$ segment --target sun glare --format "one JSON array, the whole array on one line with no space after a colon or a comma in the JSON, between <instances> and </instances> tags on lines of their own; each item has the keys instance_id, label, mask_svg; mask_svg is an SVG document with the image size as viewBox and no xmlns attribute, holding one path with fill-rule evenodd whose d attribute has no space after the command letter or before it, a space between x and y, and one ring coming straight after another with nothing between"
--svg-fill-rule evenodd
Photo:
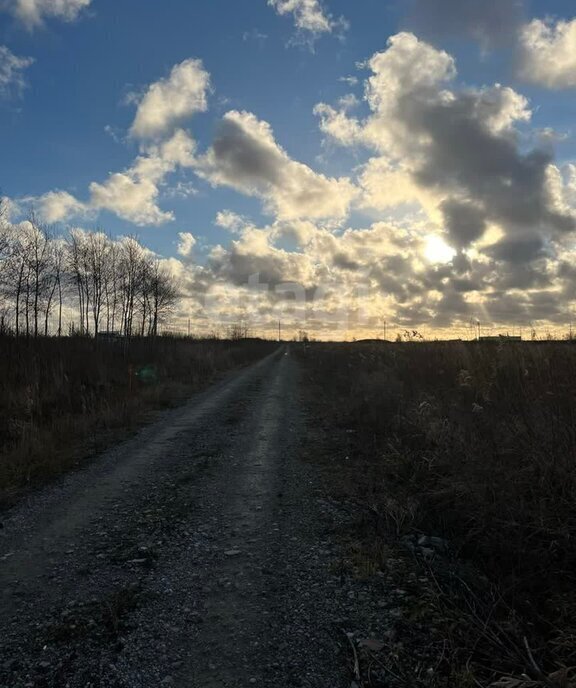
<instances>
[{"instance_id":1,"label":"sun glare","mask_svg":"<svg viewBox=\"0 0 576 688\"><path fill-rule=\"evenodd\" d=\"M427 261L434 263L449 263L456 254L456 251L438 236L432 235L427 238L424 251L424 255Z\"/></svg>"}]
</instances>

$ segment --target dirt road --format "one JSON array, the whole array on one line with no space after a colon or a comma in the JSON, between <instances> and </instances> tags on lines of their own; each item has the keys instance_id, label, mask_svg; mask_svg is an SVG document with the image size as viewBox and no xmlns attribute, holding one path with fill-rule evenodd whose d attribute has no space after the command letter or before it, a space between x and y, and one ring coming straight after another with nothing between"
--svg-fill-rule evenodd
<instances>
[{"instance_id":1,"label":"dirt road","mask_svg":"<svg viewBox=\"0 0 576 688\"><path fill-rule=\"evenodd\" d=\"M340 647L333 601L339 578L329 574L336 554L327 532L327 511L314 470L299 458L303 428L298 392L298 370L287 346L192 399L186 406L163 413L157 422L0 518L0 687L133 687L184 686L208 688L255 686L309 686L328 688L350 685Z\"/></svg>"}]
</instances>

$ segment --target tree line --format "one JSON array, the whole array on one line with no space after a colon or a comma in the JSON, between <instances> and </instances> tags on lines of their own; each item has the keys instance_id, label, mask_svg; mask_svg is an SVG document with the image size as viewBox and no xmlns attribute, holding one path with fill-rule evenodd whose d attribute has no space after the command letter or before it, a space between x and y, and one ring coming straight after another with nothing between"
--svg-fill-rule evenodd
<instances>
[{"instance_id":1,"label":"tree line","mask_svg":"<svg viewBox=\"0 0 576 688\"><path fill-rule=\"evenodd\" d=\"M176 304L179 296L173 277L157 258L133 237L114 240L101 231L71 230L66 236L56 235L31 213L26 221L15 225L8 221L6 202L0 199L0 333L27 337L70 334L98 336L103 331L120 333L126 336L157 336L159 326Z\"/></svg>"}]
</instances>

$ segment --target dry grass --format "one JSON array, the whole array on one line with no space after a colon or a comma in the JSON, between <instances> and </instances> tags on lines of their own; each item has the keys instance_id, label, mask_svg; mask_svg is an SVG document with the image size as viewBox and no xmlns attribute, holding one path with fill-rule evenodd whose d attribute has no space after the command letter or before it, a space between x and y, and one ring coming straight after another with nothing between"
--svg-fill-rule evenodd
<instances>
[{"instance_id":1,"label":"dry grass","mask_svg":"<svg viewBox=\"0 0 576 688\"><path fill-rule=\"evenodd\" d=\"M210 383L220 373L255 360L272 351L276 344L260 340L228 341L163 338L108 341L77 337L67 338L15 339L11 337L0 337L0 503L10 504L22 488L38 485L72 466L83 456L102 449L113 440L118 429L124 430L143 420L146 412L175 404Z\"/></svg>"},{"instance_id":2,"label":"dry grass","mask_svg":"<svg viewBox=\"0 0 576 688\"><path fill-rule=\"evenodd\" d=\"M449 538L458 562L470 562L484 575L467 577L458 563L445 574L428 566L430 604L445 621L450 663L458 662L473 685L485 685L507 674L510 686L573 686L576 655L576 348L571 342L483 344L473 343L430 343L330 345L308 345L298 350L317 402L317 413L332 434L339 427L337 452L332 444L329 454L338 467L336 488L363 503L374 517L377 529L398 535L421 533Z\"/></svg>"}]
</instances>

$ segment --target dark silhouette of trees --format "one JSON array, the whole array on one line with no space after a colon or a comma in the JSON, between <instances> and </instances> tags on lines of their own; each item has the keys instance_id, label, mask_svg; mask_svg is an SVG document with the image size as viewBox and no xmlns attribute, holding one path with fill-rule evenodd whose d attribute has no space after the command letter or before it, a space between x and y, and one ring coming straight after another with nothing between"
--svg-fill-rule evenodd
<instances>
[{"instance_id":1,"label":"dark silhouette of trees","mask_svg":"<svg viewBox=\"0 0 576 688\"><path fill-rule=\"evenodd\" d=\"M70 332L97 337L101 331L116 332L125 336L157 336L160 325L177 303L179 296L173 277L159 259L132 237L113 240L102 231L71 230L67 237L57 236L31 213L26 221L16 225L9 223L6 201L0 197L0 333L12 332L16 337L36 337L49 334L62 335L64 318L68 320Z\"/></svg>"}]
</instances>

